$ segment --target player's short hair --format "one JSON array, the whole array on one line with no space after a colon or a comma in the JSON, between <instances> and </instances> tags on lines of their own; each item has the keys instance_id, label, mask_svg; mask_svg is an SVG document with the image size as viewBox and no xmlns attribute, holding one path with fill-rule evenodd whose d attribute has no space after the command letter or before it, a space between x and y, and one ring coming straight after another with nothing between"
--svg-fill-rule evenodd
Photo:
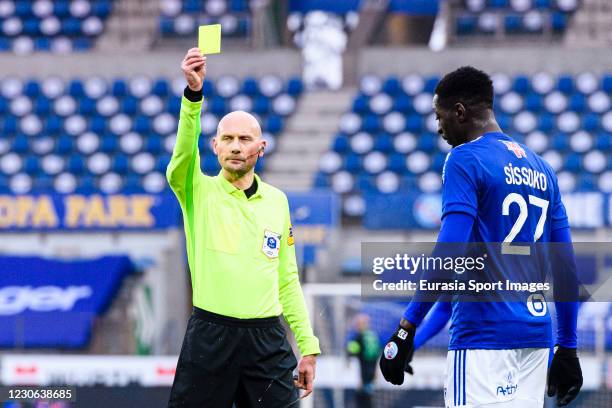
<instances>
[{"instance_id":1,"label":"player's short hair","mask_svg":"<svg viewBox=\"0 0 612 408\"><path fill-rule=\"evenodd\" d=\"M464 66L445 75L435 88L435 94L438 95L438 104L445 108L451 108L456 103L462 103L466 108L487 109L492 109L494 96L493 82L486 73L471 66Z\"/></svg>"}]
</instances>

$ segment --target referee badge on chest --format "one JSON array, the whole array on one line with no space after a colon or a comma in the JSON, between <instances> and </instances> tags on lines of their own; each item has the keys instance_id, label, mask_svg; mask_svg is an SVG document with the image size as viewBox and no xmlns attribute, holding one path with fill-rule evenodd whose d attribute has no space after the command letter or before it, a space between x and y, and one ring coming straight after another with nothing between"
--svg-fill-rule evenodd
<instances>
[{"instance_id":1,"label":"referee badge on chest","mask_svg":"<svg viewBox=\"0 0 612 408\"><path fill-rule=\"evenodd\" d=\"M265 255L270 258L277 258L279 255L279 251L280 245L281 235L265 229L263 239L262 250Z\"/></svg>"}]
</instances>

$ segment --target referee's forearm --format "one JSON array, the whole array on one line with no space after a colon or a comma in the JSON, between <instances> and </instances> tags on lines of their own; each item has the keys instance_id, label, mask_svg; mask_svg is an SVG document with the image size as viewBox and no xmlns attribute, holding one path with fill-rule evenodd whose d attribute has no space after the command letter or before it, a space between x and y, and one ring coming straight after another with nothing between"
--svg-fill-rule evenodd
<instances>
[{"instance_id":1,"label":"referee's forearm","mask_svg":"<svg viewBox=\"0 0 612 408\"><path fill-rule=\"evenodd\" d=\"M280 300L283 310L283 314L295 337L302 356L307 355L317 355L321 353L318 339L314 335L302 291L298 279L289 283L285 287L281 288L280 295Z\"/></svg>"},{"instance_id":2,"label":"referee's forearm","mask_svg":"<svg viewBox=\"0 0 612 408\"><path fill-rule=\"evenodd\" d=\"M193 176L194 171L200 167L195 165L199 162L198 143L198 139L200 131L200 118L202 103L202 96L201 92L199 93L200 99L194 101L197 97L186 91L182 99L178 127L177 136L171 159L167 169L166 174L169 184L173 190L179 197L183 196L187 185Z\"/></svg>"}]
</instances>

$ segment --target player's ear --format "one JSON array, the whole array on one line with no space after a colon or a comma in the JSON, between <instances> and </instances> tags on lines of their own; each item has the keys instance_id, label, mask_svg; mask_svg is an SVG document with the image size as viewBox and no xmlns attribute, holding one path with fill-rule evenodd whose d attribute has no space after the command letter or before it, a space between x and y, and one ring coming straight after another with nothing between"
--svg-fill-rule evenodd
<instances>
[{"instance_id":1,"label":"player's ear","mask_svg":"<svg viewBox=\"0 0 612 408\"><path fill-rule=\"evenodd\" d=\"M258 157L263 157L265 149L267 145L267 141L264 139L263 139L260 146Z\"/></svg>"},{"instance_id":2,"label":"player's ear","mask_svg":"<svg viewBox=\"0 0 612 408\"><path fill-rule=\"evenodd\" d=\"M217 137L215 136L211 138L211 143L212 149L215 155L218 155L217 148Z\"/></svg>"},{"instance_id":3,"label":"player's ear","mask_svg":"<svg viewBox=\"0 0 612 408\"><path fill-rule=\"evenodd\" d=\"M459 102L454 105L455 115L460 123L462 123L466 121L466 109L464 105Z\"/></svg>"}]
</instances>

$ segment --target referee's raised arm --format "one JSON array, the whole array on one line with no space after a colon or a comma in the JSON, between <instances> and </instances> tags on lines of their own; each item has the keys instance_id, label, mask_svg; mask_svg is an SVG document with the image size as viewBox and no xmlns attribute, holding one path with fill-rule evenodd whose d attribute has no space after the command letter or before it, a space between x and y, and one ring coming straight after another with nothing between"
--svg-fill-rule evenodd
<instances>
[{"instance_id":1,"label":"referee's raised arm","mask_svg":"<svg viewBox=\"0 0 612 408\"><path fill-rule=\"evenodd\" d=\"M188 84L185 90L182 100L176 141L172 156L166 172L166 176L170 186L181 203L184 204L186 199L186 192L192 184L195 177L200 176L198 141L201 130L200 117L203 98L202 93L203 82L206 74L206 57L202 55L198 48L192 48L187 53L182 62L181 67Z\"/></svg>"}]
</instances>

